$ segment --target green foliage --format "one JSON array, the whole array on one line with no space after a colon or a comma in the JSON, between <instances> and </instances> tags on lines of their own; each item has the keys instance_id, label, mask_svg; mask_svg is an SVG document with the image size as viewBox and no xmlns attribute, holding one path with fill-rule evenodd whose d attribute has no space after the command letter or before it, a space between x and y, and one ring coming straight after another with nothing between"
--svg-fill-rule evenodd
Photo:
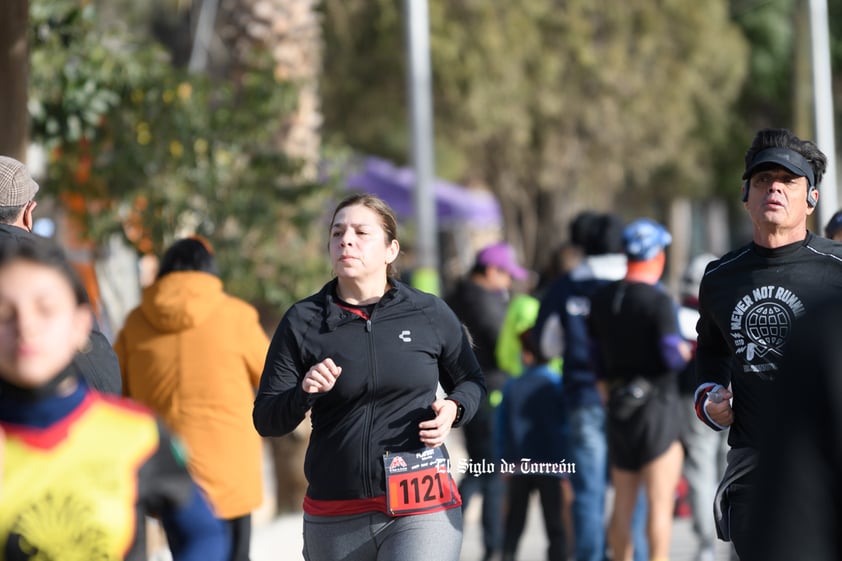
<instances>
[{"instance_id":1,"label":"green foliage","mask_svg":"<svg viewBox=\"0 0 842 561\"><path fill-rule=\"evenodd\" d=\"M794 0L732 0L731 11L734 19L752 46L749 72L767 91L771 87L774 93L782 93L780 88L787 82L790 75L786 70L791 65L795 30L793 23L793 16L795 5Z\"/></svg>"},{"instance_id":2,"label":"green foliage","mask_svg":"<svg viewBox=\"0 0 842 561\"><path fill-rule=\"evenodd\" d=\"M829 24L830 41L831 47L833 70L834 76L839 76L842 69L842 0L828 0Z\"/></svg>"},{"instance_id":3,"label":"green foliage","mask_svg":"<svg viewBox=\"0 0 842 561\"><path fill-rule=\"evenodd\" d=\"M565 239L567 219L584 207L622 209L622 213L658 216L673 196L707 196L715 183L716 151L729 141L728 124L746 72L749 50L737 27L730 21L727 0L690 3L679 0L627 0L623 2L583 0L533 0L526 2L430 0L430 10L437 165L441 175L456 180L477 180L488 185L501 201L509 239L521 243L528 258ZM405 161L408 148L406 129L402 38L403 30L395 3L386 0L358 1L326 0L325 5L326 66L323 86L326 128L356 148Z\"/></svg>"},{"instance_id":4,"label":"green foliage","mask_svg":"<svg viewBox=\"0 0 842 561\"><path fill-rule=\"evenodd\" d=\"M330 1L323 2L326 18L325 34L326 50L322 88L323 112L327 126L326 135L338 138L340 142L352 141L353 147L365 153L375 153L398 161L405 160L407 154L408 130L403 39L400 3L389 0L372 0Z\"/></svg>"},{"instance_id":5,"label":"green foliage","mask_svg":"<svg viewBox=\"0 0 842 561\"><path fill-rule=\"evenodd\" d=\"M731 125L733 139L739 146L747 146L756 130L763 127L782 126L793 128L793 111L795 72L797 34L795 12L800 0L731 0L731 17L751 45L747 78L739 99L738 108Z\"/></svg>"},{"instance_id":6,"label":"green foliage","mask_svg":"<svg viewBox=\"0 0 842 561\"><path fill-rule=\"evenodd\" d=\"M317 277L322 281L326 273L322 251L322 219L332 183L309 184L298 177L299 162L288 160L275 140L284 117L297 109L294 85L275 80L269 53L255 52L250 60L240 61L235 78L223 80L188 74L171 66L166 50L146 37L128 32L120 22L110 24L99 19L92 4L82 5L76 0L33 0L31 12L32 35L30 105L34 139L46 146L50 154L48 190L79 204L90 237L100 241L119 231L143 253L159 253L176 238L196 232L213 241L228 290L247 299L283 306L311 291Z\"/></svg>"}]
</instances>

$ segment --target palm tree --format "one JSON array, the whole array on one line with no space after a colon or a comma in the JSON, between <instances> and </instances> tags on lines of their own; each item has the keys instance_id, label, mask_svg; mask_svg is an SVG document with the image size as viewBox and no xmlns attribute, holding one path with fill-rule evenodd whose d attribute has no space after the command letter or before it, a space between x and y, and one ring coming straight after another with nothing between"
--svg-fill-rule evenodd
<instances>
[{"instance_id":1,"label":"palm tree","mask_svg":"<svg viewBox=\"0 0 842 561\"><path fill-rule=\"evenodd\" d=\"M0 129L0 153L24 161L28 142L27 84L28 80L28 42L27 37L29 4L29 0L4 0L0 5L0 76L5 77L0 82L0 122L4 124Z\"/></svg>"},{"instance_id":2,"label":"palm tree","mask_svg":"<svg viewBox=\"0 0 842 561\"><path fill-rule=\"evenodd\" d=\"M321 143L320 130L322 120L318 89L318 81L321 69L322 41L321 25L316 0L235 0L225 6L219 32L224 41L231 46L235 58L242 60L258 46L265 48L271 55L275 64L275 77L280 81L296 83L298 90L297 109L285 118L279 125L277 137L278 146L290 157L302 161L302 179L315 179Z\"/></svg>"}]
</instances>

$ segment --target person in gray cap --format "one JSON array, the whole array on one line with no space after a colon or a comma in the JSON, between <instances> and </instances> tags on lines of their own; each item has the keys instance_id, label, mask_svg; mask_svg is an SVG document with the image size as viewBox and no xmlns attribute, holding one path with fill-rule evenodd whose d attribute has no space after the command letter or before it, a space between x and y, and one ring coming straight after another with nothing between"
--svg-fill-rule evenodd
<instances>
[{"instance_id":1,"label":"person in gray cap","mask_svg":"<svg viewBox=\"0 0 842 561\"><path fill-rule=\"evenodd\" d=\"M31 231L34 224L33 211L38 203L33 199L39 190L39 185L32 177L24 164L13 158L0 155L0 244L11 243L15 244L38 243L44 239ZM88 346L78 353L64 374L56 377L52 383L57 384L70 375L79 375L94 389L102 392L120 395L122 388L119 363L110 343L100 330L95 320Z\"/></svg>"},{"instance_id":2,"label":"person in gray cap","mask_svg":"<svg viewBox=\"0 0 842 561\"><path fill-rule=\"evenodd\" d=\"M757 451L770 428L765 416L780 378L796 375L807 380L811 372L780 371L784 355L793 349L787 343L796 319L822 305L826 298L842 294L842 245L807 231L807 220L819 202L819 186L827 165L827 158L812 141L802 140L785 128L759 130L746 154L741 197L753 225L753 241L709 264L700 285L696 362L697 372L695 407L698 418L714 430L729 430L728 464L713 505L719 538L733 543L741 561L758 559L756 545L750 537L751 505L755 499Z\"/></svg>"},{"instance_id":3,"label":"person in gray cap","mask_svg":"<svg viewBox=\"0 0 842 561\"><path fill-rule=\"evenodd\" d=\"M0 155L0 224L13 226L31 232L33 224L32 212L37 205L34 198L39 189L39 185L33 180L24 164L10 157Z\"/></svg>"}]
</instances>

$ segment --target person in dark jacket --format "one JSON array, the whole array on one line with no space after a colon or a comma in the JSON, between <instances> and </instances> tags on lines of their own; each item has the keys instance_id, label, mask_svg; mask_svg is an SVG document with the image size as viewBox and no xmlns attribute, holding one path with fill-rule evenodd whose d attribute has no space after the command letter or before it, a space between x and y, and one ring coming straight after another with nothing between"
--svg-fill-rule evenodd
<instances>
[{"instance_id":1,"label":"person in dark jacket","mask_svg":"<svg viewBox=\"0 0 842 561\"><path fill-rule=\"evenodd\" d=\"M84 288L60 248L47 239L24 244L0 244L0 478L0 559L65 559L146 561L145 516L160 516L178 539L179 547L172 547L174 561L226 561L229 539L188 472L179 448L149 410L129 401L91 391L83 378L63 374L79 347L85 344L93 319L84 297Z\"/></svg>"},{"instance_id":2,"label":"person in dark jacket","mask_svg":"<svg viewBox=\"0 0 842 561\"><path fill-rule=\"evenodd\" d=\"M667 230L656 222L646 218L633 221L624 230L623 240L628 263L625 277L603 287L592 296L588 326L591 339L593 363L598 374L600 391L607 404L606 433L609 451L611 480L615 491L608 537L615 561L632 561L632 518L641 488L645 490L648 506L649 559L660 561L668 558L676 487L679 481L683 454L679 439L679 404L676 375L691 357L690 345L680 337L676 303L660 284L666 259L665 249L672 241Z\"/></svg>"},{"instance_id":3,"label":"person in dark jacket","mask_svg":"<svg viewBox=\"0 0 842 561\"><path fill-rule=\"evenodd\" d=\"M824 228L824 237L835 241L842 242L842 210L838 210L830 218Z\"/></svg>"},{"instance_id":4,"label":"person in dark jacket","mask_svg":"<svg viewBox=\"0 0 842 561\"><path fill-rule=\"evenodd\" d=\"M543 356L563 356L563 395L570 424L570 458L577 467L576 476L571 478L573 490L573 523L575 535L575 558L579 561L603 561L606 555L605 544L604 512L607 491L608 451L605 435L605 409L598 393L596 376L590 360L590 341L586 324L590 309L590 299L597 290L613 281L623 278L626 272L626 262L622 242L623 222L617 215L583 211L570 222L570 242L582 248L585 257L577 266L554 281L542 297L535 329ZM645 496L641 495L633 522L634 560L649 560L645 533L646 507Z\"/></svg>"},{"instance_id":5,"label":"person in dark jacket","mask_svg":"<svg viewBox=\"0 0 842 561\"><path fill-rule=\"evenodd\" d=\"M476 415L463 429L466 449L470 462L495 465L498 459L495 455L494 410L502 398L502 389L509 375L499 367L496 358L496 347L504 321L509 301L509 292L514 280L526 280L529 272L518 264L513 247L503 241L486 246L477 252L474 265L468 275L460 281L452 294L447 298L447 302L468 330L473 342L478 361L483 371L488 391L488 399L482 402ZM482 494L482 524L485 553L483 559L490 559L499 552L502 544L503 498L505 491L501 476L496 469L476 474L467 472L458 485L463 501L463 511L475 494Z\"/></svg>"},{"instance_id":6,"label":"person in dark jacket","mask_svg":"<svg viewBox=\"0 0 842 561\"><path fill-rule=\"evenodd\" d=\"M729 430L728 464L718 489L714 506L718 537L732 543L742 561L757 559L748 538L756 496L757 449L769 427L762 413L764 408L772 401L782 361L793 347L788 342L796 319L823 306L827 298L838 295L842 289L842 244L812 234L807 228L808 217L813 214L819 199L819 187L828 159L813 142L800 139L787 129L765 129L757 132L746 154L742 200L753 225L752 241L708 265L700 286L697 350L697 383L695 410L700 420L714 430Z\"/></svg>"},{"instance_id":7,"label":"person in dark jacket","mask_svg":"<svg viewBox=\"0 0 842 561\"><path fill-rule=\"evenodd\" d=\"M763 420L768 427L758 448L757 493L749 518L752 558L767 561L786 561L796 559L815 561L836 561L842 558L842 543L839 532L842 522L842 492L839 475L842 471L842 388L842 332L839 319L842 315L842 295L836 292L797 320L780 369L773 398L763 412Z\"/></svg>"},{"instance_id":8,"label":"person in dark jacket","mask_svg":"<svg viewBox=\"0 0 842 561\"><path fill-rule=\"evenodd\" d=\"M521 536L525 525L530 498L534 491L539 492L548 543L547 561L564 561L568 558L563 520L564 500L562 477L571 477L576 467L566 460L568 452L567 440L569 431L562 396L561 377L541 355L533 338L533 332L530 328L520 333L524 371L520 377L509 379L504 388L502 401L497 410L497 446L499 458L511 466L517 466L512 474L506 476L508 504L505 520L502 561L514 561Z\"/></svg>"},{"instance_id":9,"label":"person in dark jacket","mask_svg":"<svg viewBox=\"0 0 842 561\"><path fill-rule=\"evenodd\" d=\"M336 277L315 294L293 305L285 314L272 338L254 407L253 421L262 436L281 436L294 430L310 411L312 431L304 465L308 486L304 504L304 556L307 561L343 559L353 561L386 559L458 561L461 548L462 528L461 500L448 468L450 462L443 444L451 429L471 419L486 393L482 373L462 325L442 299L395 280L392 269L400 250L394 213L379 197L358 193L340 201L330 222L329 254ZM436 395L439 383L447 397Z\"/></svg>"},{"instance_id":10,"label":"person in dark jacket","mask_svg":"<svg viewBox=\"0 0 842 561\"><path fill-rule=\"evenodd\" d=\"M42 238L31 232L34 224L33 211L38 204L34 199L40 186L33 180L24 164L8 156L0 156L0 244L26 244ZM118 360L111 345L94 320L88 344L81 352L77 354L63 375L77 375L83 377L91 388L106 393L120 395L122 386ZM87 303L88 294L84 294Z\"/></svg>"}]
</instances>

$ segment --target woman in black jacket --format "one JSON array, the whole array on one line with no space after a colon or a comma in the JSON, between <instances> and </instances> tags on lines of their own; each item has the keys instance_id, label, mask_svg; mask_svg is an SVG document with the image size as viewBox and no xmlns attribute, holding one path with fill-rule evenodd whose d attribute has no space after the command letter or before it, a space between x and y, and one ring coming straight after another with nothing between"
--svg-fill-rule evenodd
<instances>
[{"instance_id":1,"label":"woman in black jacket","mask_svg":"<svg viewBox=\"0 0 842 561\"><path fill-rule=\"evenodd\" d=\"M448 457L443 442L453 427L471 419L485 391L482 373L460 322L441 299L394 280L392 268L400 250L396 236L397 224L393 211L379 198L365 194L349 196L338 205L331 220L329 250L335 277L317 293L295 304L284 316L271 342L254 409L254 424L263 436L280 436L293 430L310 410L313 428L305 462L305 473L309 484L304 503L304 556L308 561L385 559L458 561L462 536L461 501L448 469ZM436 396L439 383L448 396L444 399Z\"/></svg>"}]
</instances>

